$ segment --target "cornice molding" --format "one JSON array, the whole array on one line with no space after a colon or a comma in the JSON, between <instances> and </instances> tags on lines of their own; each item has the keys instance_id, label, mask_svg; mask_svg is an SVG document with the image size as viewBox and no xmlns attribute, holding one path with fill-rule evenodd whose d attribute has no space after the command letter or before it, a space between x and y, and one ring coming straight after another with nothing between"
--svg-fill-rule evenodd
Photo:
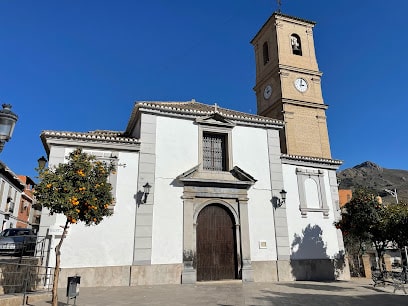
<instances>
[{"instance_id":1,"label":"cornice molding","mask_svg":"<svg viewBox=\"0 0 408 306\"><path fill-rule=\"evenodd\" d=\"M289 104L298 106L302 106L306 107L315 108L326 110L328 109L328 105L327 104L323 104L312 102L305 101L283 98L282 101L283 104Z\"/></svg>"},{"instance_id":2,"label":"cornice molding","mask_svg":"<svg viewBox=\"0 0 408 306\"><path fill-rule=\"evenodd\" d=\"M181 182L186 186L197 186L220 187L235 188L240 189L245 188L247 189L253 185L257 180L249 174L240 168L236 166L229 172L207 171L200 171L200 164L194 167L177 176L177 180Z\"/></svg>"},{"instance_id":3,"label":"cornice molding","mask_svg":"<svg viewBox=\"0 0 408 306\"><path fill-rule=\"evenodd\" d=\"M343 161L339 160L323 158L315 157L300 156L294 155L283 154L282 153L281 158L283 164L288 164L302 166L307 166L312 167L323 168L332 170L336 170L342 165Z\"/></svg>"},{"instance_id":4,"label":"cornice molding","mask_svg":"<svg viewBox=\"0 0 408 306\"><path fill-rule=\"evenodd\" d=\"M316 76L320 78L323 74L323 72L319 71L302 68L287 65L283 65L279 64L279 68L282 74L283 73L286 71L292 72L305 74L313 76Z\"/></svg>"},{"instance_id":5,"label":"cornice molding","mask_svg":"<svg viewBox=\"0 0 408 306\"><path fill-rule=\"evenodd\" d=\"M140 150L140 143L139 139L129 137L119 136L119 132L111 132L105 131L105 133L91 132L85 133L77 132L42 131L40 137L48 156L50 152L50 146L84 147L85 148L102 149L120 151L131 151L136 152Z\"/></svg>"},{"instance_id":6,"label":"cornice molding","mask_svg":"<svg viewBox=\"0 0 408 306\"><path fill-rule=\"evenodd\" d=\"M262 26L258 32L255 35L249 43L254 44L258 37L260 33L262 33L264 29L270 23L273 18L274 20L273 26L279 27L282 25L280 25L282 21L290 23L300 24L301 25L306 26L312 29L315 26L316 22L307 20L302 18L292 16L283 14L279 12L274 12Z\"/></svg>"}]
</instances>

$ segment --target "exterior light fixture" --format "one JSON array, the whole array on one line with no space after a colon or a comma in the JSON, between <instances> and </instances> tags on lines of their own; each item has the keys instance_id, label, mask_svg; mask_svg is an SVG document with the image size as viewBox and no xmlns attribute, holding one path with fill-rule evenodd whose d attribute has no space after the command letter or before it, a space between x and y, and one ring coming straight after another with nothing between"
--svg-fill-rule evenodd
<instances>
[{"instance_id":1,"label":"exterior light fixture","mask_svg":"<svg viewBox=\"0 0 408 306\"><path fill-rule=\"evenodd\" d=\"M47 159L43 156L41 156L38 160L38 165L39 169L44 169L46 165L47 161Z\"/></svg>"},{"instance_id":2,"label":"exterior light fixture","mask_svg":"<svg viewBox=\"0 0 408 306\"><path fill-rule=\"evenodd\" d=\"M147 181L145 185L143 185L144 190L143 195L143 199L142 203L146 203L148 195L149 195L151 187L152 187Z\"/></svg>"},{"instance_id":3,"label":"exterior light fixture","mask_svg":"<svg viewBox=\"0 0 408 306\"><path fill-rule=\"evenodd\" d=\"M276 207L280 207L284 204L285 204L287 192L283 189L280 192L281 199L277 199L276 203Z\"/></svg>"},{"instance_id":4,"label":"exterior light fixture","mask_svg":"<svg viewBox=\"0 0 408 306\"><path fill-rule=\"evenodd\" d=\"M11 107L13 107L9 104L2 104L3 109L1 110L0 111L0 152L2 151L5 144L7 142L11 139L18 116L11 111Z\"/></svg>"}]
</instances>

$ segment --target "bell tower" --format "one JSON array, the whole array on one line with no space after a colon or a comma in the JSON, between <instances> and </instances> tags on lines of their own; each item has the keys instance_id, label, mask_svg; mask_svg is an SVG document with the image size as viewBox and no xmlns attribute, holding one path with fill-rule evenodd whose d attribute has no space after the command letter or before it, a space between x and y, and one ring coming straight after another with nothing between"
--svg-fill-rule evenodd
<instances>
[{"instance_id":1,"label":"bell tower","mask_svg":"<svg viewBox=\"0 0 408 306\"><path fill-rule=\"evenodd\" d=\"M281 137L281 146L284 154L331 159L330 147L325 112L328 107L323 100L321 88L321 78L322 74L319 70L315 53L313 34L314 22L286 15L276 11L266 22L252 40L250 44L254 45L256 65L256 83L254 89L257 100L257 114L263 116L279 119L285 121L285 128Z\"/></svg>"}]
</instances>

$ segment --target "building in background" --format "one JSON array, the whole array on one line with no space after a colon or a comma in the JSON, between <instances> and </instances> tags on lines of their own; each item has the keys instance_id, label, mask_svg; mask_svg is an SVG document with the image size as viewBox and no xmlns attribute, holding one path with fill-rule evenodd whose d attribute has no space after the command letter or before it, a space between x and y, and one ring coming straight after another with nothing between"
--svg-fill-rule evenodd
<instances>
[{"instance_id":1,"label":"building in background","mask_svg":"<svg viewBox=\"0 0 408 306\"><path fill-rule=\"evenodd\" d=\"M1 230L9 228L17 227L19 211L19 208L23 191L25 186L19 179L4 163L0 162L0 223L2 227Z\"/></svg>"},{"instance_id":2,"label":"building in background","mask_svg":"<svg viewBox=\"0 0 408 306\"><path fill-rule=\"evenodd\" d=\"M350 189L339 189L339 203L340 207L343 207L346 203L350 202L350 201L352 197L352 190Z\"/></svg>"},{"instance_id":3,"label":"building in background","mask_svg":"<svg viewBox=\"0 0 408 306\"><path fill-rule=\"evenodd\" d=\"M33 193L34 191L35 183L29 176L19 175L17 176L23 184L24 188L21 198L18 214L18 219L16 227L31 228L37 233L39 227L41 214L41 207L35 204L35 198Z\"/></svg>"}]
</instances>

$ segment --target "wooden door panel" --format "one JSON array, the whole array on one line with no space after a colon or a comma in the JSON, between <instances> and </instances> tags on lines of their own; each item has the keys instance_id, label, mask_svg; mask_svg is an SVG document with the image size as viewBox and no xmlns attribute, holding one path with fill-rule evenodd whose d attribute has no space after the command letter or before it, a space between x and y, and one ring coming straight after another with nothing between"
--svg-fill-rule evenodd
<instances>
[{"instance_id":1,"label":"wooden door panel","mask_svg":"<svg viewBox=\"0 0 408 306\"><path fill-rule=\"evenodd\" d=\"M209 280L232 279L236 278L236 264L235 229L233 219L225 208L217 205L209 205L202 210L199 215L197 221L197 281Z\"/></svg>"}]
</instances>

